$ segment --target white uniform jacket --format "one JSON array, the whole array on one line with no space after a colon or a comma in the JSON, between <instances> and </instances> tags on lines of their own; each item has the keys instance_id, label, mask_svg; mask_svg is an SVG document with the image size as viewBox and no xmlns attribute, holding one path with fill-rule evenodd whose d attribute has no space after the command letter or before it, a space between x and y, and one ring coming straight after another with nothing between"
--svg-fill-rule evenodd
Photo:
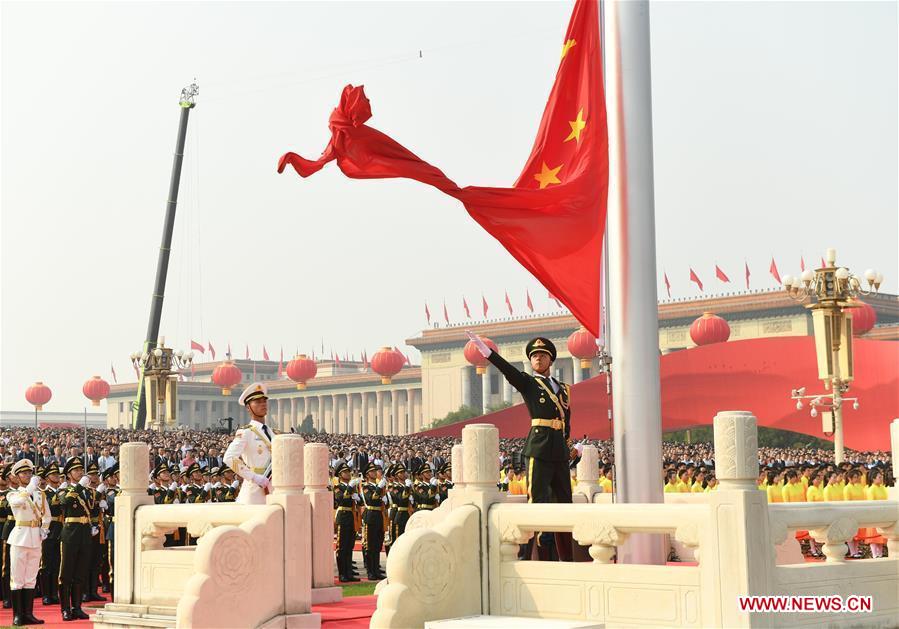
<instances>
[{"instance_id":1,"label":"white uniform jacket","mask_svg":"<svg viewBox=\"0 0 899 629\"><path fill-rule=\"evenodd\" d=\"M271 441L266 437L260 421L252 420L249 425L242 427L236 431L235 437L224 453L223 460L227 466L244 479L239 493L236 499L236 503L247 504L266 504L264 489L251 480L250 472L261 475L265 473L271 461L272 451ZM269 434L274 434L269 426Z\"/></svg>"},{"instance_id":2,"label":"white uniform jacket","mask_svg":"<svg viewBox=\"0 0 899 629\"><path fill-rule=\"evenodd\" d=\"M7 499L16 521L16 526L10 533L7 543L11 546L17 546L31 548L40 548L42 542L41 529L48 531L51 519L50 506L43 491L38 488L33 493L29 494L24 487L8 492Z\"/></svg>"}]
</instances>

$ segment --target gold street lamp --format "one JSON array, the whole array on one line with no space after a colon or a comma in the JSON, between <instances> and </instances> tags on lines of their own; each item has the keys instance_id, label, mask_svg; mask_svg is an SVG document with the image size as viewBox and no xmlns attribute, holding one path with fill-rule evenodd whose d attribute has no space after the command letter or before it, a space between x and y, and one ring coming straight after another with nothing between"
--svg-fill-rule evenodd
<instances>
[{"instance_id":1,"label":"gold street lamp","mask_svg":"<svg viewBox=\"0 0 899 629\"><path fill-rule=\"evenodd\" d=\"M157 347L150 352L134 352L130 357L135 368L143 371L146 385L147 426L155 430L163 431L167 426L173 429L177 422L177 372L190 367L194 355L192 351L173 350L164 346L164 337L160 337Z\"/></svg>"},{"instance_id":2,"label":"gold street lamp","mask_svg":"<svg viewBox=\"0 0 899 629\"><path fill-rule=\"evenodd\" d=\"M860 295L877 293L883 281L883 275L870 268L863 273L868 289L862 289L862 279L851 273L846 267L836 267L836 249L826 249L826 266L815 270L805 270L798 278L788 275L783 278L783 287L792 298L800 302L814 296L814 302L805 306L812 311L813 324L819 377L828 393L807 395L805 387L791 390L791 399L796 400L797 411L803 409L803 400L809 400L811 417L816 417L821 408L823 432L834 434L835 461L838 465L844 461L844 442L842 408L844 402L853 402L853 409L857 410L859 406L857 398L845 396L854 377L852 345L852 309L858 307L852 300Z\"/></svg>"}]
</instances>

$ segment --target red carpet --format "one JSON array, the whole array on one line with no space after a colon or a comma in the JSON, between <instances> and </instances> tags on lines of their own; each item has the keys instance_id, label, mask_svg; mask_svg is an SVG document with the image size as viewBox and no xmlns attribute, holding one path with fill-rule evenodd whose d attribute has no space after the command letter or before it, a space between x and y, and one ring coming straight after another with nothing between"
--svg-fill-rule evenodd
<instances>
[{"instance_id":1,"label":"red carpet","mask_svg":"<svg viewBox=\"0 0 899 629\"><path fill-rule=\"evenodd\" d=\"M312 611L322 614L322 627L329 629L363 629L369 626L370 618L376 609L377 596L368 596L346 597L341 603L337 603L313 606Z\"/></svg>"},{"instance_id":2,"label":"red carpet","mask_svg":"<svg viewBox=\"0 0 899 629\"><path fill-rule=\"evenodd\" d=\"M34 616L46 622L42 625L29 625L32 627L41 627L45 629L60 629L78 627L93 627L91 621L87 620L62 622L61 609L59 605L44 606L39 598L35 600L34 611ZM12 623L12 609L4 609L0 608L0 626L10 626ZM89 605L102 605L102 603L87 603L82 605L85 613L91 614L95 611L87 606Z\"/></svg>"}]
</instances>

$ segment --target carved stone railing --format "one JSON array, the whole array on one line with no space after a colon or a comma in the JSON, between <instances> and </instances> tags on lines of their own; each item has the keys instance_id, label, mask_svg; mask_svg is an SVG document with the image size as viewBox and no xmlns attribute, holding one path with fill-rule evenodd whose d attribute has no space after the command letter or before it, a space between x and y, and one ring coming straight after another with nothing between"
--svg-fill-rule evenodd
<instances>
[{"instance_id":1,"label":"carved stone railing","mask_svg":"<svg viewBox=\"0 0 899 629\"><path fill-rule=\"evenodd\" d=\"M121 448L122 493L116 500L116 577L115 600L95 615L95 628L161 626L202 628L239 627L319 627L320 616L311 613L313 577L312 546L316 538L309 496L304 491L304 440L298 435L277 435L273 441L272 480L274 490L265 505L211 504L154 505L146 490L149 454L146 444L128 443ZM163 548L165 534L185 526L195 545ZM331 551L333 535L330 527L319 533Z\"/></svg>"}]
</instances>

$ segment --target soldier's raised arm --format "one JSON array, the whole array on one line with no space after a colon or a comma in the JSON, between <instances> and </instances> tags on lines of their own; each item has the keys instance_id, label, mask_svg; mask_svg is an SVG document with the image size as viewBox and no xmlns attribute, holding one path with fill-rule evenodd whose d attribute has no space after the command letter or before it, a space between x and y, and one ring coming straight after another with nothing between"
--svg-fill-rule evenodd
<instances>
[{"instance_id":1,"label":"soldier's raised arm","mask_svg":"<svg viewBox=\"0 0 899 629\"><path fill-rule=\"evenodd\" d=\"M506 379L514 388L520 392L526 387L527 377L520 371L508 362L497 352L493 350L480 339L480 337L469 330L465 330L470 339L475 345L480 353L492 363L503 374Z\"/></svg>"}]
</instances>

